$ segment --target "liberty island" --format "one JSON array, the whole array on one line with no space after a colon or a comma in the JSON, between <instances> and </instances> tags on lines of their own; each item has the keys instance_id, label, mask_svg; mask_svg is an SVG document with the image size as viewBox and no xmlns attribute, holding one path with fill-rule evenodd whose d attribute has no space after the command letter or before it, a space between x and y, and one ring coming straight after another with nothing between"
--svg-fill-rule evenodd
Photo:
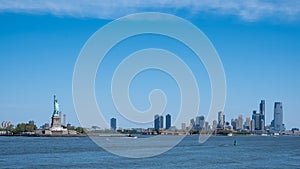
<instances>
[{"instance_id":1,"label":"liberty island","mask_svg":"<svg viewBox=\"0 0 300 169\"><path fill-rule=\"evenodd\" d=\"M23 123L22 124L18 124L15 130L14 131L12 125L10 125L11 129L9 130L4 131L0 132L0 136L32 136L43 137L43 136L47 137L51 136L60 137L70 137L86 136L86 135L81 127L76 128L68 124L67 126L61 124L61 116L62 112L60 110L58 101L56 97L56 95L54 95L53 104L53 111L51 119L51 126L48 127L44 125L44 127L39 129L35 129L38 128L35 126L33 121L29 121L28 125ZM20 131L17 131L17 128L23 128L18 126L23 126L24 130ZM78 129L81 131L76 131L76 129ZM64 118L64 122L65 124L65 120ZM32 127L29 129L27 128Z\"/></svg>"},{"instance_id":2,"label":"liberty island","mask_svg":"<svg viewBox=\"0 0 300 169\"><path fill-rule=\"evenodd\" d=\"M43 131L42 130L42 134L51 135L58 135L56 136L63 135L74 134L76 135L77 133L72 130L68 130L68 129L62 127L61 124L61 118L59 114L60 114L59 108L59 104L57 98L56 100L56 95L54 95L54 109L53 113L52 118L51 128L47 130L47 129Z\"/></svg>"}]
</instances>

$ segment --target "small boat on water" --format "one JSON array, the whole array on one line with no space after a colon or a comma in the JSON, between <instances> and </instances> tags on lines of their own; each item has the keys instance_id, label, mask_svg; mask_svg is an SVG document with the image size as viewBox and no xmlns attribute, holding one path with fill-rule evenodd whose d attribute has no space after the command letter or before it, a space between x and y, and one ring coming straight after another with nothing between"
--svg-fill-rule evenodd
<instances>
[{"instance_id":1,"label":"small boat on water","mask_svg":"<svg viewBox=\"0 0 300 169\"><path fill-rule=\"evenodd\" d=\"M97 136L102 137L113 137L128 138L132 138L136 139L138 137L131 134L101 134Z\"/></svg>"},{"instance_id":2,"label":"small boat on water","mask_svg":"<svg viewBox=\"0 0 300 169\"><path fill-rule=\"evenodd\" d=\"M129 134L128 137L136 139L139 137Z\"/></svg>"},{"instance_id":3,"label":"small boat on water","mask_svg":"<svg viewBox=\"0 0 300 169\"><path fill-rule=\"evenodd\" d=\"M232 133L228 133L227 136L233 136L233 134Z\"/></svg>"}]
</instances>

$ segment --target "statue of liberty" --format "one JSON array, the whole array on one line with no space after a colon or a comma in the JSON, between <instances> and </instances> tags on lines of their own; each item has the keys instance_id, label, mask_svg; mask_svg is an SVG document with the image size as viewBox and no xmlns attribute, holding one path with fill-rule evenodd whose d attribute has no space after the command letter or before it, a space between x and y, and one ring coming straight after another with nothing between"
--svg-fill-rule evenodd
<instances>
[{"instance_id":1,"label":"statue of liberty","mask_svg":"<svg viewBox=\"0 0 300 169\"><path fill-rule=\"evenodd\" d=\"M55 133L60 135L64 133L65 135L67 132L67 130L62 128L61 125L61 120L59 106L58 102L56 98L56 95L54 95L54 111L52 116L51 129L52 134L54 133L55 135Z\"/></svg>"},{"instance_id":2,"label":"statue of liberty","mask_svg":"<svg viewBox=\"0 0 300 169\"><path fill-rule=\"evenodd\" d=\"M53 116L59 116L59 106L58 102L56 98L56 95L54 95L54 109Z\"/></svg>"}]
</instances>

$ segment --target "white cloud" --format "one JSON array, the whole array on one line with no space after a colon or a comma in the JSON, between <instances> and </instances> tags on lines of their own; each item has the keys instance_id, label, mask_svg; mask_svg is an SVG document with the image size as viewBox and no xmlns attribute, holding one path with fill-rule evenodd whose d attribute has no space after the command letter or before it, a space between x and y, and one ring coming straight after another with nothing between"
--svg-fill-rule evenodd
<instances>
[{"instance_id":1,"label":"white cloud","mask_svg":"<svg viewBox=\"0 0 300 169\"><path fill-rule=\"evenodd\" d=\"M113 19L117 18L121 16L137 12L154 11L171 13L179 15L192 16L207 13L217 15L228 15L237 16L246 21L253 21L266 18L294 20L300 18L300 0L275 0L271 1L255 0L173 0L175 1L167 0L111 0L91 1L85 0L81 1L77 0L70 1L62 0L58 1L52 0L45 1L25 0L4 0L0 2L0 12L32 13L35 14L52 14L58 16L86 17L90 18Z\"/></svg>"}]
</instances>

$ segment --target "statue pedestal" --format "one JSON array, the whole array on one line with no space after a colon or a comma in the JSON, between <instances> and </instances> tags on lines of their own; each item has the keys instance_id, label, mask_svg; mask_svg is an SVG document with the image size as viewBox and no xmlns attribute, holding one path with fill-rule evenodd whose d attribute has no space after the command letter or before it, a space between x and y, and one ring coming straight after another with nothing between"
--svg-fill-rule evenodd
<instances>
[{"instance_id":1,"label":"statue pedestal","mask_svg":"<svg viewBox=\"0 0 300 169\"><path fill-rule=\"evenodd\" d=\"M63 128L62 126L61 128L61 125L60 116L52 116L52 121L50 130L52 135L63 135L68 134L68 130Z\"/></svg>"},{"instance_id":2,"label":"statue pedestal","mask_svg":"<svg viewBox=\"0 0 300 169\"><path fill-rule=\"evenodd\" d=\"M61 127L60 117L58 116L52 116L52 119L51 128L56 128Z\"/></svg>"}]
</instances>

